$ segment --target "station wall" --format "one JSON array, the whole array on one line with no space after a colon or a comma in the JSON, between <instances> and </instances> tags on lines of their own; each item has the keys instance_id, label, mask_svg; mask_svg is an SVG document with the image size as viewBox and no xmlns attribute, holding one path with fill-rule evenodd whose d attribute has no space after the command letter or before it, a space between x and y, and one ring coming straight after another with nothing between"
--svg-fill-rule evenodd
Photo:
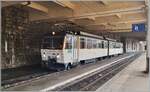
<instances>
[{"instance_id":1,"label":"station wall","mask_svg":"<svg viewBox=\"0 0 150 92\"><path fill-rule=\"evenodd\" d=\"M2 69L12 68L29 65L40 64L41 57L40 54L40 44L43 34L45 34L50 29L50 25L46 23L45 24L43 23L37 25L33 23L29 23L29 14L27 10L22 7L22 8L15 7L9 6L10 7L6 7L2 8L2 33L1 50L2 56L1 65ZM138 40L132 39L126 39L126 52L133 52L142 50Z\"/></svg>"},{"instance_id":2,"label":"station wall","mask_svg":"<svg viewBox=\"0 0 150 92\"><path fill-rule=\"evenodd\" d=\"M1 61L1 68L3 69L12 68L29 65L39 64L40 60L40 57L39 53L41 51L37 48L40 48L35 46L40 46L37 44L33 45L36 47L30 46L35 43L31 40L33 39L28 37L32 35L26 34L29 33L28 27L29 21L28 17L29 17L28 11L21 7L7 6L9 7L3 7L2 10L2 32L1 51L2 56ZM39 41L35 41L36 43Z\"/></svg>"}]
</instances>

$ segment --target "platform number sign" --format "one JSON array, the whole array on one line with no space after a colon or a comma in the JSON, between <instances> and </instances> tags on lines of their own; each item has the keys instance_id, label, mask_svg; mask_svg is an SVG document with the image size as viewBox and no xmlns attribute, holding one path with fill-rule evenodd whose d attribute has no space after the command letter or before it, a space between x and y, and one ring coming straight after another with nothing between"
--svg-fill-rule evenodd
<instances>
[{"instance_id":1,"label":"platform number sign","mask_svg":"<svg viewBox=\"0 0 150 92\"><path fill-rule=\"evenodd\" d=\"M132 24L132 32L145 32L146 31L145 28L145 23L141 23L139 24Z\"/></svg>"}]
</instances>

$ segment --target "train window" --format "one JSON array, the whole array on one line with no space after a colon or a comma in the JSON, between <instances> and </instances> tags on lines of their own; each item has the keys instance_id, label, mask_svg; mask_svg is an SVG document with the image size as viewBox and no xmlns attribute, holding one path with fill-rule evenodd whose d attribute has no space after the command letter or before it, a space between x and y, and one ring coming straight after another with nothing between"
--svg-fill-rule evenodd
<instances>
[{"instance_id":1,"label":"train window","mask_svg":"<svg viewBox=\"0 0 150 92\"><path fill-rule=\"evenodd\" d=\"M99 48L99 46L100 42L98 40L97 42L97 48Z\"/></svg>"},{"instance_id":2,"label":"train window","mask_svg":"<svg viewBox=\"0 0 150 92\"><path fill-rule=\"evenodd\" d=\"M44 38L42 42L42 48L45 49L62 49L63 47L64 36L48 36L44 37Z\"/></svg>"},{"instance_id":3,"label":"train window","mask_svg":"<svg viewBox=\"0 0 150 92\"><path fill-rule=\"evenodd\" d=\"M93 48L97 48L97 40L93 40L92 42Z\"/></svg>"},{"instance_id":4,"label":"train window","mask_svg":"<svg viewBox=\"0 0 150 92\"><path fill-rule=\"evenodd\" d=\"M120 48L119 43L116 43L115 46L115 48Z\"/></svg>"},{"instance_id":5,"label":"train window","mask_svg":"<svg viewBox=\"0 0 150 92\"><path fill-rule=\"evenodd\" d=\"M103 46L103 45L102 41L99 41L98 44L98 48L102 48Z\"/></svg>"},{"instance_id":6,"label":"train window","mask_svg":"<svg viewBox=\"0 0 150 92\"><path fill-rule=\"evenodd\" d=\"M108 48L108 42L106 41L104 41L104 48Z\"/></svg>"},{"instance_id":7,"label":"train window","mask_svg":"<svg viewBox=\"0 0 150 92\"><path fill-rule=\"evenodd\" d=\"M133 43L132 41L132 51L133 49L134 41Z\"/></svg>"},{"instance_id":8,"label":"train window","mask_svg":"<svg viewBox=\"0 0 150 92\"><path fill-rule=\"evenodd\" d=\"M115 46L114 42L110 42L109 44L109 48L115 48Z\"/></svg>"},{"instance_id":9,"label":"train window","mask_svg":"<svg viewBox=\"0 0 150 92\"><path fill-rule=\"evenodd\" d=\"M65 49L72 49L72 37L70 36L66 36L66 45Z\"/></svg>"},{"instance_id":10,"label":"train window","mask_svg":"<svg viewBox=\"0 0 150 92\"><path fill-rule=\"evenodd\" d=\"M80 38L80 48L83 49L85 48L85 38Z\"/></svg>"},{"instance_id":11,"label":"train window","mask_svg":"<svg viewBox=\"0 0 150 92\"><path fill-rule=\"evenodd\" d=\"M112 48L112 42L109 41L109 48Z\"/></svg>"},{"instance_id":12,"label":"train window","mask_svg":"<svg viewBox=\"0 0 150 92\"><path fill-rule=\"evenodd\" d=\"M104 41L102 41L102 48L104 48Z\"/></svg>"},{"instance_id":13,"label":"train window","mask_svg":"<svg viewBox=\"0 0 150 92\"><path fill-rule=\"evenodd\" d=\"M74 48L77 48L77 37L74 37Z\"/></svg>"},{"instance_id":14,"label":"train window","mask_svg":"<svg viewBox=\"0 0 150 92\"><path fill-rule=\"evenodd\" d=\"M116 48L116 44L117 43L113 42L113 48Z\"/></svg>"},{"instance_id":15,"label":"train window","mask_svg":"<svg viewBox=\"0 0 150 92\"><path fill-rule=\"evenodd\" d=\"M87 48L90 49L92 48L92 40L91 39L87 39Z\"/></svg>"},{"instance_id":16,"label":"train window","mask_svg":"<svg viewBox=\"0 0 150 92\"><path fill-rule=\"evenodd\" d=\"M115 49L116 48L121 48L121 44L120 43L116 43Z\"/></svg>"},{"instance_id":17,"label":"train window","mask_svg":"<svg viewBox=\"0 0 150 92\"><path fill-rule=\"evenodd\" d=\"M122 44L120 42L119 46L120 44L120 48L122 48Z\"/></svg>"},{"instance_id":18,"label":"train window","mask_svg":"<svg viewBox=\"0 0 150 92\"><path fill-rule=\"evenodd\" d=\"M113 42L113 48L116 48L116 44L117 43Z\"/></svg>"}]
</instances>

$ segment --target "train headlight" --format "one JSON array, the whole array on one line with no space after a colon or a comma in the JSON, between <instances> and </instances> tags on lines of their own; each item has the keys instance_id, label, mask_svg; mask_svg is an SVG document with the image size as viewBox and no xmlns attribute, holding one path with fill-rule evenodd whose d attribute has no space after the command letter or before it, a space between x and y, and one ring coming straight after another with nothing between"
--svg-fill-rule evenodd
<instances>
[{"instance_id":1,"label":"train headlight","mask_svg":"<svg viewBox=\"0 0 150 92\"><path fill-rule=\"evenodd\" d=\"M46 57L45 53L44 55L43 53L43 57Z\"/></svg>"},{"instance_id":2,"label":"train headlight","mask_svg":"<svg viewBox=\"0 0 150 92\"><path fill-rule=\"evenodd\" d=\"M60 55L55 56L58 58L60 58Z\"/></svg>"}]
</instances>

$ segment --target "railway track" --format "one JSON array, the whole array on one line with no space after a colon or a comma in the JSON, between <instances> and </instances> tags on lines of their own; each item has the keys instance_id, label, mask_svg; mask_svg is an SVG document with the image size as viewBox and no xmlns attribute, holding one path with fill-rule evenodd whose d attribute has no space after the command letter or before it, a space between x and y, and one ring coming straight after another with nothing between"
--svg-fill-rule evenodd
<instances>
[{"instance_id":1,"label":"railway track","mask_svg":"<svg viewBox=\"0 0 150 92\"><path fill-rule=\"evenodd\" d=\"M114 64L113 64L105 69L104 69L101 71L87 77L82 79L80 79L72 84L70 84L54 89L54 91L94 91L106 82L116 74L123 69L128 65L140 55L141 54L138 54L134 55L134 56L124 60L122 60Z\"/></svg>"}]
</instances>

